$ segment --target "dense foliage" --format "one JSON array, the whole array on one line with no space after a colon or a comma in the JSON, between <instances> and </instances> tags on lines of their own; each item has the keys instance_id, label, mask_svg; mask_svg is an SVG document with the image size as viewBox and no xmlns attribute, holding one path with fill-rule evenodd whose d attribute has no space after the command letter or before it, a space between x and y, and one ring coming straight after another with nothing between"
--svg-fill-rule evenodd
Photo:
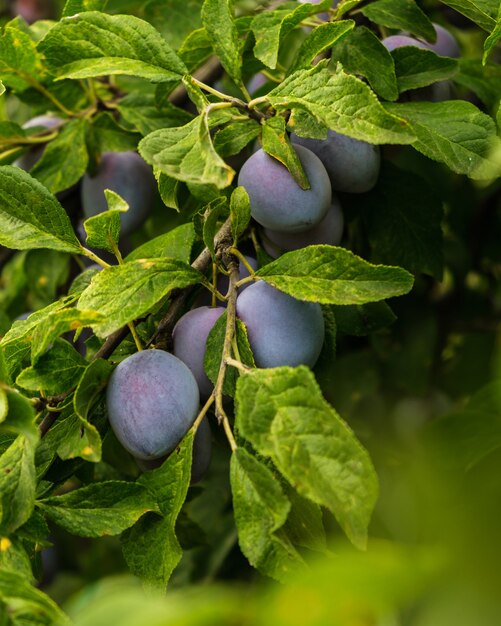
<instances>
[{"instance_id":1,"label":"dense foliage","mask_svg":"<svg viewBox=\"0 0 501 626\"><path fill-rule=\"evenodd\" d=\"M324 0L318 3L247 0L73 0L37 3L19 1L4 5L0 41L0 626L79 624L316 624L493 625L499 608L491 591L498 589L501 406L500 313L501 309L500 70L501 9L499 0ZM139 585L168 595L146 600Z\"/></svg>"}]
</instances>

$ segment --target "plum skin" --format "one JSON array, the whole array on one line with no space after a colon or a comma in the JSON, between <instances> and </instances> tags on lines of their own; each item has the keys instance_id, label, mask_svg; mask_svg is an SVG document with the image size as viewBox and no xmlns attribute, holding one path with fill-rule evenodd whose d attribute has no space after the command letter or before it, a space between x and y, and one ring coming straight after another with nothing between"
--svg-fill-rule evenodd
<instances>
[{"instance_id":1,"label":"plum skin","mask_svg":"<svg viewBox=\"0 0 501 626\"><path fill-rule=\"evenodd\" d=\"M377 181L380 168L380 152L379 147L338 133L328 129L327 139L323 140L300 137L296 135L291 135L291 139L294 144L304 146L313 152L319 157L328 173L333 190L351 193L364 193L373 188Z\"/></svg>"},{"instance_id":2,"label":"plum skin","mask_svg":"<svg viewBox=\"0 0 501 626\"><path fill-rule=\"evenodd\" d=\"M316 155L302 146L294 146L310 183L311 189L304 190L297 184L290 173L284 165L260 149L250 156L240 170L238 184L244 186L250 199L252 217L260 224L265 227L286 232L299 232L310 229L323 218L329 208L331 200L331 184L324 166Z\"/></svg>"},{"instance_id":3,"label":"plum skin","mask_svg":"<svg viewBox=\"0 0 501 626\"><path fill-rule=\"evenodd\" d=\"M109 189L117 193L126 200L129 205L129 210L120 216L122 225L122 235L130 234L145 221L152 209L154 204L157 186L151 169L137 153L132 151L125 152L108 152L103 154L95 175L91 177L87 172L82 179L81 194L83 212L86 218L94 216L107 210L107 205L104 190Z\"/></svg>"},{"instance_id":4,"label":"plum skin","mask_svg":"<svg viewBox=\"0 0 501 626\"><path fill-rule=\"evenodd\" d=\"M177 322L172 332L173 344L173 354L187 365L193 374L198 385L200 395L203 399L208 398L213 389L213 385L207 376L204 369L204 360L208 335L216 322L225 311L224 307L216 307L202 306L186 312Z\"/></svg>"},{"instance_id":5,"label":"plum skin","mask_svg":"<svg viewBox=\"0 0 501 626\"><path fill-rule=\"evenodd\" d=\"M252 285L237 297L237 315L244 323L247 329L249 341L257 366L264 368L283 366L297 366L302 364L313 367L317 360L323 345L325 331L322 310L318 303L297 300L261 280Z\"/></svg>"},{"instance_id":6,"label":"plum skin","mask_svg":"<svg viewBox=\"0 0 501 626\"><path fill-rule=\"evenodd\" d=\"M125 359L117 366L109 380L106 397L108 415L111 427L120 443L136 458L147 460L158 458L171 452L180 442L194 422L199 411L199 395L197 383L188 367L175 356L161 350L152 349L139 352Z\"/></svg>"},{"instance_id":7,"label":"plum skin","mask_svg":"<svg viewBox=\"0 0 501 626\"><path fill-rule=\"evenodd\" d=\"M331 207L322 221L311 229L300 233L284 233L268 229L264 229L264 234L270 243L263 239L263 246L266 251L271 257L276 258L279 256L279 249L286 251L298 250L307 246L312 245L324 244L336 246L341 242L344 225L344 217L337 197L333 195Z\"/></svg>"}]
</instances>

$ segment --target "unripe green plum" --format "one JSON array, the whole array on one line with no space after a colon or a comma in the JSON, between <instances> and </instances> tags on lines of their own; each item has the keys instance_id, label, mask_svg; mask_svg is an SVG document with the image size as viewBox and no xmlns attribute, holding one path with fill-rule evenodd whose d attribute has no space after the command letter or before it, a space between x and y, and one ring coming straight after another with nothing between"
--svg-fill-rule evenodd
<instances>
[{"instance_id":1,"label":"unripe green plum","mask_svg":"<svg viewBox=\"0 0 501 626\"><path fill-rule=\"evenodd\" d=\"M332 204L326 215L320 223L309 230L301 233L285 233L268 229L264 230L263 246L267 253L275 259L279 256L280 250L285 251L297 250L310 245L314 245L325 244L335 246L339 245L342 237L344 225L344 219L342 210L337 197L333 195Z\"/></svg>"},{"instance_id":2,"label":"unripe green plum","mask_svg":"<svg viewBox=\"0 0 501 626\"><path fill-rule=\"evenodd\" d=\"M99 214L107 210L107 204L104 192L107 188L120 195L129 205L129 210L121 215L122 235L130 234L143 223L150 213L154 205L157 187L156 182L151 169L136 152L130 151L118 153L110 152L103 154L97 170L94 176L87 174L82 179L81 194L83 211L86 218Z\"/></svg>"},{"instance_id":3,"label":"unripe green plum","mask_svg":"<svg viewBox=\"0 0 501 626\"><path fill-rule=\"evenodd\" d=\"M327 171L333 190L351 193L361 193L366 192L373 188L377 181L380 168L380 152L379 147L329 130L326 140L303 138L296 135L290 135L294 144L304 146L313 152L319 157Z\"/></svg>"},{"instance_id":4,"label":"unripe green plum","mask_svg":"<svg viewBox=\"0 0 501 626\"><path fill-rule=\"evenodd\" d=\"M244 323L247 329L249 341L257 366L264 368L283 366L297 366L302 364L313 367L317 360L322 348L325 330L322 310L318 303L300 301L280 291L263 281L259 281L253 284L237 297L237 315Z\"/></svg>"},{"instance_id":5,"label":"unripe green plum","mask_svg":"<svg viewBox=\"0 0 501 626\"><path fill-rule=\"evenodd\" d=\"M199 393L196 381L188 367L177 357L161 350L152 349L139 352L125 359L117 366L109 380L106 399L108 415L111 427L120 442L134 457L145 460L156 459L172 452L182 439L194 422L199 410Z\"/></svg>"},{"instance_id":6,"label":"unripe green plum","mask_svg":"<svg viewBox=\"0 0 501 626\"><path fill-rule=\"evenodd\" d=\"M224 307L215 307L204 306L190 310L177 321L172 334L173 342L173 354L189 367L197 382L201 396L204 400L212 393L213 385L207 376L204 369L204 360L208 335L216 322L225 311Z\"/></svg>"},{"instance_id":7,"label":"unripe green plum","mask_svg":"<svg viewBox=\"0 0 501 626\"><path fill-rule=\"evenodd\" d=\"M321 161L313 152L301 146L294 146L310 183L311 188L305 191L297 184L286 167L261 149L255 152L244 164L239 175L238 184L244 186L250 199L252 217L264 227L287 232L301 232L315 226L325 215L331 203L331 186L328 175Z\"/></svg>"}]
</instances>

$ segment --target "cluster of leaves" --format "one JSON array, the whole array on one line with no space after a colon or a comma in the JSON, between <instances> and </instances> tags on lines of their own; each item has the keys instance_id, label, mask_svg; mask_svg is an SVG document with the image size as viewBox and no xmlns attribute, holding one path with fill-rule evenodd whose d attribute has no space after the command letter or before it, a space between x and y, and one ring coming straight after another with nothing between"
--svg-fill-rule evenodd
<instances>
[{"instance_id":1,"label":"cluster of leaves","mask_svg":"<svg viewBox=\"0 0 501 626\"><path fill-rule=\"evenodd\" d=\"M173 4L181 19L167 20L163 1L130 2L135 15L106 13L106 0L67 0L60 21L41 21L29 26L18 17L4 25L0 40L0 84L7 113L0 127L0 241L3 266L0 287L0 605L13 623L51 624L66 621L58 606L33 586L40 571L40 551L49 545L50 530L89 538L119 535L125 562L147 585L165 587L187 547L199 551L192 564L183 560L188 577L204 557L206 577L215 577L234 544L236 527L240 549L254 568L282 582L307 569L309 552L327 552L326 529L336 522L354 546L364 548L378 491L377 478L370 456L333 405L358 429L363 408L382 395L430 395L432 373L453 400L471 392L493 376L482 371L472 384L450 383L476 349L488 352L495 331L486 332L488 346L473 332L464 332L458 346L454 314L465 297L471 305L457 321L474 326L481 310L487 329L498 312L499 295L491 289L499 273L499 214L485 234L501 165L496 121L500 119L501 72L493 60L501 32L499 3L494 0L458 0L436 3L435 12L448 5L487 32L481 55L454 60L415 47L388 52L375 33L401 29L431 41L435 35L429 16L412 0L343 0L332 9L330 0L315 5L290 2L252 12L223 0ZM213 289L207 270L212 263L226 269L254 241L261 266L254 276L297 298L322 303L329 334L315 376L306 368L254 369L243 325L234 325L234 301L209 338L205 370L221 392L216 401L216 421L223 422L233 448L221 447L214 471L201 493L189 488L193 433L159 469L141 475L108 430L103 392L115 363L136 350L136 344L167 346L173 321L199 287ZM236 170L228 163L259 138L265 151L285 164L300 183L306 183L286 131L321 139L329 129L389 149L376 189L359 197L342 198L349 224L346 247L312 246L270 261L260 249L245 190L232 185ZM61 195L97 166L101 152L136 149L155 172L160 195L154 215L133 239L133 250L123 259L120 250L120 212L128 208L117 194L107 194L109 211L85 222L85 246L76 235L77 219ZM460 99L440 103L404 101L402 94L450 79L464 95L474 94L476 104ZM62 123L52 131L24 128L14 109L34 114L55 112ZM228 94L210 84L202 70L216 57L231 87ZM44 154L29 174L10 164L26 150L43 143ZM478 461L495 445L486 434L475 452L460 455L461 468ZM67 335L87 327L93 330L84 358ZM384 300L410 292L413 272L417 277L415 293L394 306L402 323L388 331L396 316ZM261 71L270 82L254 99L247 92L248 80ZM469 442L469 409L441 424L459 421ZM99 262L104 269L80 271L83 258ZM118 265L109 265L95 249L117 255ZM231 411L222 407L222 391L233 398ZM28 308L37 309L26 320L11 322ZM228 353L228 327L238 346ZM467 200L481 207L472 221ZM235 369L226 365L226 357L245 362ZM434 301L441 305L437 317L428 311ZM231 493L233 514L226 509Z\"/></svg>"}]
</instances>

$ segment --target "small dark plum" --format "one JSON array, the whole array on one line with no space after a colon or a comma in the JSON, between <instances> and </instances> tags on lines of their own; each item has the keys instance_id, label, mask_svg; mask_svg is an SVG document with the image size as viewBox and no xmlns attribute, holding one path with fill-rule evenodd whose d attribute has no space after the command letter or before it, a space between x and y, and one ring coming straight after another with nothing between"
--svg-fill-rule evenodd
<instances>
[{"instance_id":1,"label":"small dark plum","mask_svg":"<svg viewBox=\"0 0 501 626\"><path fill-rule=\"evenodd\" d=\"M429 49L428 44L422 41L416 39L407 35L393 35L383 39L382 43L390 52L395 49L407 46L417 47L423 49Z\"/></svg>"},{"instance_id":2,"label":"small dark plum","mask_svg":"<svg viewBox=\"0 0 501 626\"><path fill-rule=\"evenodd\" d=\"M318 303L300 301L280 291L263 281L253 284L237 297L237 315L246 325L250 344L255 358L256 365L263 368L283 366L297 366L301 364L313 367L321 351L324 339L324 322L321 308Z\"/></svg>"},{"instance_id":3,"label":"small dark plum","mask_svg":"<svg viewBox=\"0 0 501 626\"><path fill-rule=\"evenodd\" d=\"M252 217L264 227L287 232L299 232L310 229L324 217L330 205L332 192L328 174L319 158L312 152L302 146L294 146L310 183L310 189L304 190L297 184L286 167L261 149L255 152L244 164L239 175L238 184L244 186L249 194Z\"/></svg>"},{"instance_id":4,"label":"small dark plum","mask_svg":"<svg viewBox=\"0 0 501 626\"><path fill-rule=\"evenodd\" d=\"M207 376L204 369L204 360L208 335L216 322L225 311L224 307L215 307L203 306L189 311L179 319L173 330L173 354L188 366L197 382L201 397L205 399L212 393L213 385Z\"/></svg>"},{"instance_id":5,"label":"small dark plum","mask_svg":"<svg viewBox=\"0 0 501 626\"><path fill-rule=\"evenodd\" d=\"M45 149L45 144L40 144L31 148L15 161L15 165L26 171L30 171L41 158ZM41 115L28 120L23 126L24 129L37 128L50 130L58 126L63 123L62 119L56 116L46 115Z\"/></svg>"},{"instance_id":6,"label":"small dark plum","mask_svg":"<svg viewBox=\"0 0 501 626\"><path fill-rule=\"evenodd\" d=\"M432 44L433 43L426 42L426 46L437 54L442 56L446 56L454 58L459 58L461 54L459 45L455 37L445 28L439 24L433 23L434 28L437 36L436 42Z\"/></svg>"},{"instance_id":7,"label":"small dark plum","mask_svg":"<svg viewBox=\"0 0 501 626\"><path fill-rule=\"evenodd\" d=\"M151 169L139 155L132 151L116 153L112 152L104 153L94 176L87 174L83 177L81 189L82 205L84 214L86 218L96 215L107 210L107 204L104 192L106 188L114 191L126 200L129 205L129 210L121 215L123 235L130 234L145 221L151 211L154 204L157 186Z\"/></svg>"},{"instance_id":8,"label":"small dark plum","mask_svg":"<svg viewBox=\"0 0 501 626\"><path fill-rule=\"evenodd\" d=\"M24 20L30 24L38 20L42 20L55 19L55 8L53 0L14 0L11 4L11 14L14 16L20 15Z\"/></svg>"},{"instance_id":9,"label":"small dark plum","mask_svg":"<svg viewBox=\"0 0 501 626\"><path fill-rule=\"evenodd\" d=\"M309 230L302 233L284 233L267 229L264 230L265 238L263 241L263 246L268 254L274 258L278 258L280 250L285 251L297 250L312 245L325 244L335 246L339 245L342 237L344 225L344 218L342 210L337 197L333 195L333 202L329 210L326 215L320 223Z\"/></svg>"},{"instance_id":10,"label":"small dark plum","mask_svg":"<svg viewBox=\"0 0 501 626\"><path fill-rule=\"evenodd\" d=\"M380 152L379 147L329 130L326 140L303 138L296 135L290 135L294 144L304 146L313 152L319 157L327 171L333 190L351 193L364 193L373 188L377 181L380 168Z\"/></svg>"},{"instance_id":11,"label":"small dark plum","mask_svg":"<svg viewBox=\"0 0 501 626\"><path fill-rule=\"evenodd\" d=\"M161 350L152 349L139 352L123 360L115 369L108 384L106 401L110 425L121 444L136 458L147 460L159 458L171 452L180 442L195 420L199 409L199 393L196 381L188 367L177 357Z\"/></svg>"}]
</instances>

